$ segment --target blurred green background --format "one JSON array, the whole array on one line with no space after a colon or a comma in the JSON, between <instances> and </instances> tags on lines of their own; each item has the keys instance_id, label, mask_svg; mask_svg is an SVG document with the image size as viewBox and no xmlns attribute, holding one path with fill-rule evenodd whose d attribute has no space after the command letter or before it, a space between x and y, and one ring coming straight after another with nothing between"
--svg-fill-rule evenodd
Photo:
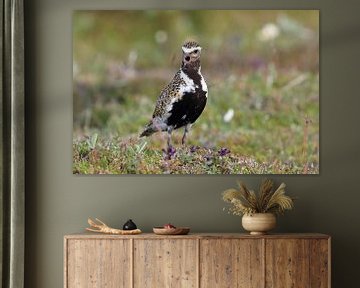
<instances>
[{"instance_id":1,"label":"blurred green background","mask_svg":"<svg viewBox=\"0 0 360 288\"><path fill-rule=\"evenodd\" d=\"M159 133L144 140L137 140L137 136L151 117L157 97L164 86L168 83L179 68L181 60L181 46L186 39L196 39L202 46L202 71L209 88L208 104L204 112L192 128L189 138L189 145L198 145L209 149L228 148L235 157L244 156L266 166L258 170L251 170L250 173L319 173L319 12L310 10L279 11L275 10L244 11L218 10L170 11L78 11L73 14L73 105L74 124L73 128L74 173L129 173L120 169L125 163L113 163L119 157L117 147L125 143L130 146L141 147L141 152L159 150L158 159L164 146L164 137ZM179 143L182 132L174 132L175 144ZM153 173L158 171L146 168L144 173ZM88 158L88 154L95 151L96 156ZM132 173L142 173L138 166ZM228 173L242 173L237 170Z\"/></svg>"}]
</instances>

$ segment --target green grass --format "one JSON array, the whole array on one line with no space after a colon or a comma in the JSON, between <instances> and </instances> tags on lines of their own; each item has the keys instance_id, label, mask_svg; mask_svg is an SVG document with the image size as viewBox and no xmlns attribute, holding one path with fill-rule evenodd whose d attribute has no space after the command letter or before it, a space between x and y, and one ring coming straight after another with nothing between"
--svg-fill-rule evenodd
<instances>
[{"instance_id":1,"label":"green grass","mask_svg":"<svg viewBox=\"0 0 360 288\"><path fill-rule=\"evenodd\" d=\"M125 140L120 139L100 140L93 148L89 140L75 142L73 146L73 155L74 159L73 170L73 174L275 174L281 174L285 173L296 174L304 173L304 166L299 166L294 162L285 164L280 162L266 163L268 162L258 162L253 157L242 156L231 152L222 154L221 149L198 147L200 146L180 146L175 149L174 154L169 155L165 150L155 150L148 146L148 142L144 140L132 139ZM316 170L309 168L306 173L316 173Z\"/></svg>"},{"instance_id":2,"label":"green grass","mask_svg":"<svg viewBox=\"0 0 360 288\"><path fill-rule=\"evenodd\" d=\"M265 84L263 80L269 77L269 68L260 72L250 73L238 78L232 74L224 81L214 79L209 88L209 97L207 107L190 132L187 146L183 147L179 144L183 130L178 130L173 133L174 143L177 153L173 159L166 161L162 151L166 145L165 133L157 133L146 139L137 140L137 137L151 116L156 96L155 91L151 97L141 95L136 84L125 93L124 100L92 107L91 128L86 127L80 131L74 131L73 151L74 155L73 173L94 174L100 173L113 174L165 174L285 174L318 173L319 163L319 122L318 113L319 109L318 94L318 75L313 73L288 72L283 75L278 73L279 80L275 80L270 86ZM217 157L217 151L223 147L232 151L227 157ZM230 109L234 110L234 116L231 121L225 123L223 116ZM305 80L293 87L287 88L289 83L300 77ZM210 165L203 159L208 154L213 157L214 163ZM201 146L199 150L193 153L189 153L190 146ZM95 135L99 135L99 139L94 140Z\"/></svg>"}]
</instances>

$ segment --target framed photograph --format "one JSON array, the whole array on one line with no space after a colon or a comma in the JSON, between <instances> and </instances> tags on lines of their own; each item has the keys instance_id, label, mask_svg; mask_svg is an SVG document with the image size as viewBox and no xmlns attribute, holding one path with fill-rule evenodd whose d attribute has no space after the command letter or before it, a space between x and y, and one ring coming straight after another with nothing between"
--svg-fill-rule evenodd
<instances>
[{"instance_id":1,"label":"framed photograph","mask_svg":"<svg viewBox=\"0 0 360 288\"><path fill-rule=\"evenodd\" d=\"M73 174L319 174L319 10L147 10L141 11L99 10L95 11L74 11L73 16Z\"/></svg>"}]
</instances>

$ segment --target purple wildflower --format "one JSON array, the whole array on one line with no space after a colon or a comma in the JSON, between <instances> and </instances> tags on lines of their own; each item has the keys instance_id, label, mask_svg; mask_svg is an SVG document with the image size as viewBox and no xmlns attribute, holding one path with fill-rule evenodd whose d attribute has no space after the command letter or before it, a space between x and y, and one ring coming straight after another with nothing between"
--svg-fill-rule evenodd
<instances>
[{"instance_id":1,"label":"purple wildflower","mask_svg":"<svg viewBox=\"0 0 360 288\"><path fill-rule=\"evenodd\" d=\"M230 150L228 148L224 148L224 147L218 150L219 157L220 156L225 156L230 153Z\"/></svg>"},{"instance_id":2,"label":"purple wildflower","mask_svg":"<svg viewBox=\"0 0 360 288\"><path fill-rule=\"evenodd\" d=\"M172 159L176 152L176 149L172 146L170 146L165 150L166 149L162 149L164 157L165 160L169 160Z\"/></svg>"}]
</instances>

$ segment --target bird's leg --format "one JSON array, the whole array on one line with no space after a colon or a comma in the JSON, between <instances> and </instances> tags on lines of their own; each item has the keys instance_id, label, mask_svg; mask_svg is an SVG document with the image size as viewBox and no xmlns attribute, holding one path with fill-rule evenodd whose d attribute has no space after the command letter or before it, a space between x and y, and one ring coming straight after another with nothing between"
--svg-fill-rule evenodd
<instances>
[{"instance_id":1,"label":"bird's leg","mask_svg":"<svg viewBox=\"0 0 360 288\"><path fill-rule=\"evenodd\" d=\"M184 133L182 139L182 145L185 145L186 137L187 137L187 133L189 132L191 125L189 124L187 124L184 129Z\"/></svg>"},{"instance_id":2,"label":"bird's leg","mask_svg":"<svg viewBox=\"0 0 360 288\"><path fill-rule=\"evenodd\" d=\"M172 127L168 127L167 131L168 135L167 141L168 149L168 151L171 146L171 134L173 130L173 129Z\"/></svg>"}]
</instances>

